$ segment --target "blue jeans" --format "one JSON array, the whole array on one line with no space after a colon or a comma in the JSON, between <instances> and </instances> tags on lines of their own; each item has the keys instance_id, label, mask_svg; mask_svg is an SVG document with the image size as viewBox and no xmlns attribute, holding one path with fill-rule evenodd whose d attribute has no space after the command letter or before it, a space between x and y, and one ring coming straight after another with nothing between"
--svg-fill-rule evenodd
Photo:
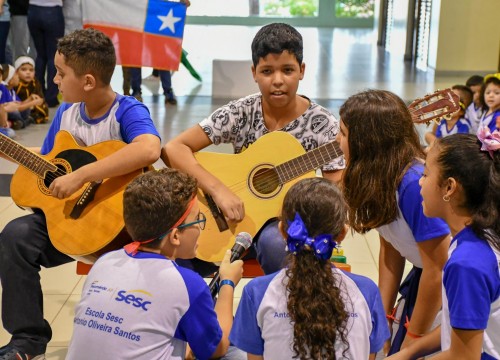
<instances>
[{"instance_id":1,"label":"blue jeans","mask_svg":"<svg viewBox=\"0 0 500 360\"><path fill-rule=\"evenodd\" d=\"M75 260L55 249L49 239L45 217L40 211L29 215L17 218L8 223L0 234L0 277L2 288L2 320L4 328L12 335L9 345L23 352L30 354L40 354L45 353L47 344L52 336L51 326L44 318L43 311L43 297L39 274L41 266L48 268L64 264Z\"/></svg>"},{"instance_id":2,"label":"blue jeans","mask_svg":"<svg viewBox=\"0 0 500 360\"><path fill-rule=\"evenodd\" d=\"M45 100L49 106L55 106L59 103L57 97L59 91L57 86L53 81L56 74L56 70L54 64L54 58L57 48L57 43L58 39L64 36L64 18L61 6L48 7L29 5L28 14L28 26L36 48L37 54L35 62L35 74L41 85L44 90Z\"/></svg>"},{"instance_id":3,"label":"blue jeans","mask_svg":"<svg viewBox=\"0 0 500 360\"><path fill-rule=\"evenodd\" d=\"M271 220L264 225L254 239L253 245L249 250L248 254L242 260L257 258L257 259L265 274L270 274L279 271L284 267L287 254L285 241L278 228L278 220ZM175 259L179 266L188 268L198 273L203 277L213 274L218 268L214 263L208 262L196 258L194 259Z\"/></svg>"},{"instance_id":4,"label":"blue jeans","mask_svg":"<svg viewBox=\"0 0 500 360\"><path fill-rule=\"evenodd\" d=\"M284 267L287 254L286 249L286 243L279 230L278 225L279 220L273 220L264 225L254 240L253 245L256 251L258 261L265 274L270 274L279 271Z\"/></svg>"},{"instance_id":5,"label":"blue jeans","mask_svg":"<svg viewBox=\"0 0 500 360\"><path fill-rule=\"evenodd\" d=\"M10 28L10 21L0 21L0 63L6 63L6 50L7 40Z\"/></svg>"},{"instance_id":6,"label":"blue jeans","mask_svg":"<svg viewBox=\"0 0 500 360\"><path fill-rule=\"evenodd\" d=\"M132 67L128 69L130 69L130 80L132 92L132 96L133 95L142 93L141 87L142 81L142 68ZM159 70L159 74L162 87L165 94L172 88L171 82L171 75L170 71L164 70Z\"/></svg>"}]
</instances>

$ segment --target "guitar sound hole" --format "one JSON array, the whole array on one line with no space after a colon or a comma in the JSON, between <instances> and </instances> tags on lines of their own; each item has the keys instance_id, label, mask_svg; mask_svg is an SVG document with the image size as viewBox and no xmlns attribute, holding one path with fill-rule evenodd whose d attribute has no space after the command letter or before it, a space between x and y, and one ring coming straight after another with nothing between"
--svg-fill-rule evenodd
<instances>
[{"instance_id":1,"label":"guitar sound hole","mask_svg":"<svg viewBox=\"0 0 500 360\"><path fill-rule=\"evenodd\" d=\"M66 170L63 165L59 164L57 164L57 171L53 172L47 172L45 177L44 180L44 185L48 188L49 188L51 183L58 177L59 177L67 174Z\"/></svg>"},{"instance_id":2,"label":"guitar sound hole","mask_svg":"<svg viewBox=\"0 0 500 360\"><path fill-rule=\"evenodd\" d=\"M252 179L252 183L255 190L263 194L269 194L273 192L280 184L278 175L274 169L261 169L256 172Z\"/></svg>"}]
</instances>

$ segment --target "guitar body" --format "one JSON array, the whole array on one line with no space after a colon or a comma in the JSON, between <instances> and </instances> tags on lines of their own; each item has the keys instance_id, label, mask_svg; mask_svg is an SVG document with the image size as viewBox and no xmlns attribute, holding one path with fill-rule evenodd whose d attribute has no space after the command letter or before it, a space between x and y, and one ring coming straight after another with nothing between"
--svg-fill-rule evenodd
<instances>
[{"instance_id":1,"label":"guitar body","mask_svg":"<svg viewBox=\"0 0 500 360\"><path fill-rule=\"evenodd\" d=\"M255 181L264 179L264 186L269 185L270 182L265 180L266 170L305 154L305 150L291 134L279 131L267 134L259 139L246 150L239 154L226 154L207 152L200 152L195 154L196 159L205 169L216 176L238 196L243 200L245 208L245 218L240 223L228 223L229 229L221 231L205 195L200 189L198 193L198 199L200 203L200 209L207 217L206 225L198 240L197 257L205 261L214 262L222 261L226 250L231 248L234 244L236 235L244 230L254 236L268 219L279 216L284 197L290 187L297 181L303 178L315 176L315 171L310 171L284 184L272 182L271 186L261 189Z\"/></svg>"},{"instance_id":2,"label":"guitar body","mask_svg":"<svg viewBox=\"0 0 500 360\"><path fill-rule=\"evenodd\" d=\"M23 207L40 208L46 216L48 233L52 243L61 252L82 259L88 258L93 259L92 255L108 245L124 230L122 195L126 185L143 171L139 170L119 177L104 179L95 192L94 197L85 207L76 220L69 215L85 189L86 185L70 197L63 200L52 197L48 189L53 173L46 173L44 179L21 165L14 174L11 184L11 196L17 205ZM87 164L102 159L127 145L120 141L112 140L85 147L80 147L67 131L61 131L56 135L54 149L48 154L41 157L69 173Z\"/></svg>"}]
</instances>

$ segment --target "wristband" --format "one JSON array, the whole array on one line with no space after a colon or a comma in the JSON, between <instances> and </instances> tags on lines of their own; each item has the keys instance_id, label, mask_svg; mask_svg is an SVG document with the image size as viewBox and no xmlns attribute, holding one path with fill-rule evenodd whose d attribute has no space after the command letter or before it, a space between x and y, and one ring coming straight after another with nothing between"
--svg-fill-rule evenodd
<instances>
[{"instance_id":1,"label":"wristband","mask_svg":"<svg viewBox=\"0 0 500 360\"><path fill-rule=\"evenodd\" d=\"M224 279L226 280L221 280L219 283L219 289L224 285L230 285L234 290L235 286L235 285L233 281L228 279Z\"/></svg>"}]
</instances>

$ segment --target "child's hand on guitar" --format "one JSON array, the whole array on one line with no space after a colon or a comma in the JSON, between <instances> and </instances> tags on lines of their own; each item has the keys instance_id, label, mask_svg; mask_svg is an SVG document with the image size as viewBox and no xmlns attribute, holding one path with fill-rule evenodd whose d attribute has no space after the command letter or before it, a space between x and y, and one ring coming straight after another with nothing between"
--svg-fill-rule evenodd
<instances>
[{"instance_id":1,"label":"child's hand on guitar","mask_svg":"<svg viewBox=\"0 0 500 360\"><path fill-rule=\"evenodd\" d=\"M237 196L228 188L225 185L221 184L220 188L213 192L212 196L215 202L220 209L223 213L228 221L234 221L238 222L242 221L245 215L244 202Z\"/></svg>"},{"instance_id":2,"label":"child's hand on guitar","mask_svg":"<svg viewBox=\"0 0 500 360\"><path fill-rule=\"evenodd\" d=\"M59 199L64 199L69 197L82 187L85 183L81 177L77 172L73 172L56 178L51 184L49 188L53 196Z\"/></svg>"},{"instance_id":3,"label":"child's hand on guitar","mask_svg":"<svg viewBox=\"0 0 500 360\"><path fill-rule=\"evenodd\" d=\"M236 286L242 278L243 270L243 260L237 260L231 263L230 261L231 255L231 250L226 250L226 252L219 268L220 280L225 280L227 279L233 281Z\"/></svg>"}]
</instances>

